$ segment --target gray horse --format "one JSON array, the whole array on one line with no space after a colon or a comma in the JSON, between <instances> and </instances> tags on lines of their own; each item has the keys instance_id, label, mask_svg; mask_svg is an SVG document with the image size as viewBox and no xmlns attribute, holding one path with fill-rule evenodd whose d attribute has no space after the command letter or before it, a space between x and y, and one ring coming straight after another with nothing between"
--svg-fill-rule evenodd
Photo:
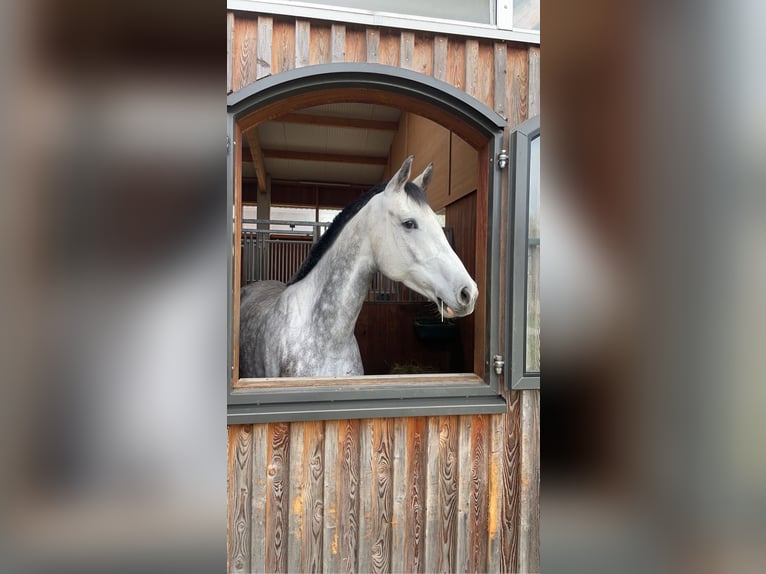
<instances>
[{"instance_id":1,"label":"gray horse","mask_svg":"<svg viewBox=\"0 0 766 574\"><path fill-rule=\"evenodd\" d=\"M287 285L274 281L256 282L242 289L240 308L240 377L302 377L363 375L363 367L354 331L357 319L375 273L379 271L430 299L449 317L465 316L472 312L478 295L477 286L449 244L437 218L427 202L425 193L432 175L431 164L416 179L409 183L412 159L410 155L387 184L376 186L342 211L312 250L296 274Z\"/></svg>"}]
</instances>

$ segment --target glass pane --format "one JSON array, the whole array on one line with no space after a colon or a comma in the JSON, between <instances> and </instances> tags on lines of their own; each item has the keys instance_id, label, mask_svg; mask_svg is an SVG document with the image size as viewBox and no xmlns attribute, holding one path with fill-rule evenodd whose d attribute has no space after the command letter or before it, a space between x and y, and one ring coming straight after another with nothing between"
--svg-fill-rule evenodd
<instances>
[{"instance_id":1,"label":"glass pane","mask_svg":"<svg viewBox=\"0 0 766 574\"><path fill-rule=\"evenodd\" d=\"M513 0L513 29L540 30L540 0Z\"/></svg>"},{"instance_id":2,"label":"glass pane","mask_svg":"<svg viewBox=\"0 0 766 574\"><path fill-rule=\"evenodd\" d=\"M416 2L409 0L303 0L312 4L319 4L329 7L346 7L371 11L445 19L488 24L493 24L493 7L496 0L427 0Z\"/></svg>"},{"instance_id":3,"label":"glass pane","mask_svg":"<svg viewBox=\"0 0 766 574\"><path fill-rule=\"evenodd\" d=\"M527 295L526 330L526 344L525 371L529 373L540 371L540 136L530 141L529 189L528 204L527 253Z\"/></svg>"}]
</instances>

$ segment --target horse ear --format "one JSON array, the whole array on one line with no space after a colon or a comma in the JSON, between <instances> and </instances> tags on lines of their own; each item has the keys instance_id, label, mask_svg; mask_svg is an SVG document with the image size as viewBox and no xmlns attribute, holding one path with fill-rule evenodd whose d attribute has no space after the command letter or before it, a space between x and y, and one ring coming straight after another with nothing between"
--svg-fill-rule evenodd
<instances>
[{"instance_id":1,"label":"horse ear","mask_svg":"<svg viewBox=\"0 0 766 574\"><path fill-rule=\"evenodd\" d=\"M425 192L429 185L432 178L433 167L433 163L431 162L420 175L413 180L413 183L417 185Z\"/></svg>"},{"instance_id":2,"label":"horse ear","mask_svg":"<svg viewBox=\"0 0 766 574\"><path fill-rule=\"evenodd\" d=\"M410 176L412 163L415 156L411 155L406 158L401 166L388 183L386 189L403 189Z\"/></svg>"}]
</instances>

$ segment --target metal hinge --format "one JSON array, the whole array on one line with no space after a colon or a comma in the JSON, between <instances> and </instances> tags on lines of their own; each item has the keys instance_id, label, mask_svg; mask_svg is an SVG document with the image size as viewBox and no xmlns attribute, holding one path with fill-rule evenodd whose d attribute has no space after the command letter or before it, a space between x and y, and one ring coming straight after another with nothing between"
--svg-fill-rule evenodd
<instances>
[{"instance_id":1,"label":"metal hinge","mask_svg":"<svg viewBox=\"0 0 766 574\"><path fill-rule=\"evenodd\" d=\"M504 361L502 355L495 355L493 358L493 364L496 375L502 375L504 368Z\"/></svg>"},{"instance_id":2,"label":"metal hinge","mask_svg":"<svg viewBox=\"0 0 766 574\"><path fill-rule=\"evenodd\" d=\"M226 139L226 153L228 154L230 151L231 145L231 141L229 136L227 134Z\"/></svg>"}]
</instances>

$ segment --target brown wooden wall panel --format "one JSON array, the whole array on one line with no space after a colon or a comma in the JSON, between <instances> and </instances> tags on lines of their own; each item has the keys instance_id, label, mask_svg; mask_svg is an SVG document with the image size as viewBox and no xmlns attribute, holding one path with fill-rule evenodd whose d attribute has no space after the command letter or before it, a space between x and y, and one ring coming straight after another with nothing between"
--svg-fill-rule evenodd
<instances>
[{"instance_id":1,"label":"brown wooden wall panel","mask_svg":"<svg viewBox=\"0 0 766 574\"><path fill-rule=\"evenodd\" d=\"M407 132L406 155L415 154L412 169L413 176L421 173L430 162L434 163L434 169L431 182L427 194L429 202L433 209L439 209L445 206L449 201L450 173L450 131L432 121L415 114L409 114L409 119Z\"/></svg>"},{"instance_id":2,"label":"brown wooden wall panel","mask_svg":"<svg viewBox=\"0 0 766 574\"><path fill-rule=\"evenodd\" d=\"M455 134L451 134L450 155L450 160L449 197L448 201L453 202L462 197L476 190L478 185L478 173L479 169L478 160L478 151Z\"/></svg>"},{"instance_id":3,"label":"brown wooden wall panel","mask_svg":"<svg viewBox=\"0 0 766 574\"><path fill-rule=\"evenodd\" d=\"M357 420L230 426L228 436L228 572L369 572L376 571L437 572L499 572L534 571L540 567L537 506L539 471L539 395L535 392L502 392L509 405L504 415ZM238 90L260 78L296 67L335 61L372 62L406 67L446 82L470 94L508 119L504 143L507 147L509 129L540 111L539 82L540 48L505 42L308 20L234 12L227 16L227 90ZM487 174L475 167L488 160L485 153L451 139L453 167L462 167L468 161L455 162L455 154L467 147L476 159L472 170L451 170L449 177L454 202L447 207L447 225L455 229L455 248L472 275L484 273L486 262L481 245L486 239L486 198L471 190L481 189ZM394 326L392 314L409 325L417 314L429 312L428 306L366 304L357 327L366 330L369 344L414 346L415 333ZM480 313L459 320L459 351L424 347L420 360L425 364L467 365L466 371L481 367L482 329L475 328L484 318ZM408 113L404 115L389 158L394 170L406 156L411 127ZM391 350L388 363L373 367L387 373L397 352ZM501 205L507 207L509 188L503 179ZM402 360L413 355L400 349ZM502 305L501 321L509 311Z\"/></svg>"}]
</instances>

